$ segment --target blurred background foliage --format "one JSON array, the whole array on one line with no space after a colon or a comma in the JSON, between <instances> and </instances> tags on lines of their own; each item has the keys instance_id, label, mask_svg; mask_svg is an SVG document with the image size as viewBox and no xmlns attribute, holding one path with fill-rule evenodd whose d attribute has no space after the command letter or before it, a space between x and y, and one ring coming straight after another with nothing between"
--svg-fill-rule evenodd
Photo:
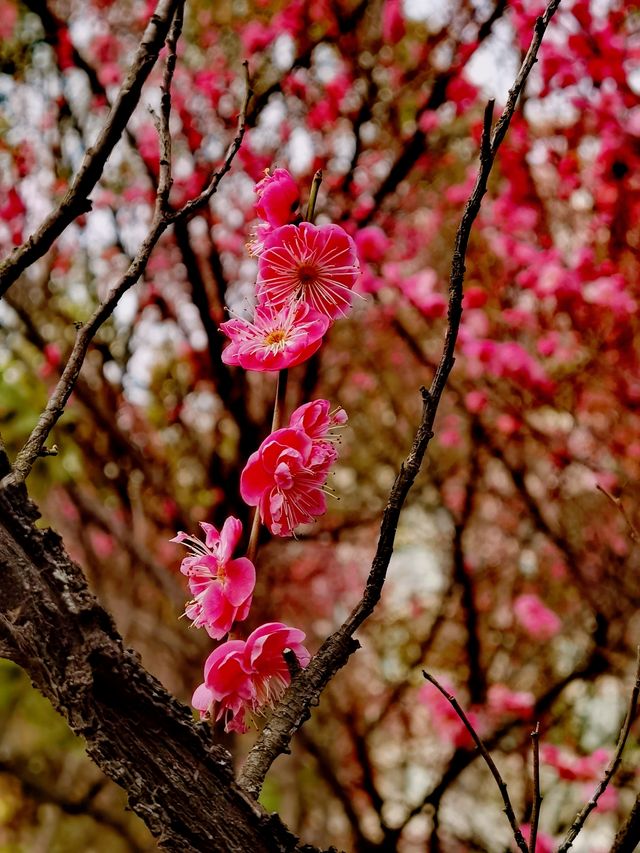
<instances>
[{"instance_id":1,"label":"blurred background foliage","mask_svg":"<svg viewBox=\"0 0 640 853\"><path fill-rule=\"evenodd\" d=\"M287 758L279 758L262 796L308 842L359 851L503 851L510 845L499 797L456 722L420 676L425 667L448 682L494 749L523 822L532 810L529 731L540 720L544 752L544 838L561 836L604 769L625 711L638 635L638 287L640 116L638 101L639 12L635 3L564 1L500 156L468 255L464 317L458 356L425 470L408 500L382 604L361 633L362 650L336 678ZM289 167L306 197L314 170L324 169L317 220L339 222L357 238L364 273L351 315L336 323L318 357L292 371L287 408L324 396L349 413L328 514L292 541L263 541L249 629L276 619L304 628L312 652L358 600L367 574L386 497L419 419L421 384L428 385L441 350L453 236L475 172L483 106L489 94L503 100L543 4L535 2L286 2L189 3L174 92L174 202L196 194L232 139L243 90L241 59L248 56L255 90L245 145L209 208L162 240L144 277L98 333L69 406L50 438L59 453L36 464L29 490L131 645L169 690L188 703L213 643L180 619L186 595L174 533L235 514L249 524L237 487L244 462L269 430L274 378L224 367L219 325L228 312L250 313L256 264L245 249L255 223L253 187L268 167ZM27 236L58 200L105 117L153 6L133 0L0 0L0 239L4 251ZM94 194L92 207L11 290L0 307L0 431L12 457L25 440L59 377L76 330L126 267L149 222L157 169L157 139L148 105L158 107L158 70ZM123 851L156 849L145 828L124 810L124 795L93 766L75 739L14 666L0 667L0 851ZM606 850L635 797L638 744L634 728L616 784L574 850ZM240 762L250 740L216 733ZM599 487L621 501L628 519Z\"/></svg>"}]
</instances>

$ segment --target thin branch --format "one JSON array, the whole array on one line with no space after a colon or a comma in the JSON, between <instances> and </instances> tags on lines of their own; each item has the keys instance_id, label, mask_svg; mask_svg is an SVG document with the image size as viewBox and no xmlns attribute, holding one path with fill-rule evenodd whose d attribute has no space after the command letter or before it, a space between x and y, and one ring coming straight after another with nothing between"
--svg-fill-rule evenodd
<instances>
[{"instance_id":1,"label":"thin branch","mask_svg":"<svg viewBox=\"0 0 640 853\"><path fill-rule=\"evenodd\" d=\"M172 142L170 129L171 103L171 89L177 58L177 44L182 30L184 14L184 4L185 0L181 0L178 6L166 40L166 44L168 53L165 66L161 88L161 103L158 130L160 145L159 178L156 196L161 210L167 212L169 205L169 197L172 184Z\"/></svg>"},{"instance_id":2,"label":"thin branch","mask_svg":"<svg viewBox=\"0 0 640 853\"><path fill-rule=\"evenodd\" d=\"M81 165L66 194L56 209L50 213L34 234L12 252L0 265L0 298L25 270L46 253L53 243L74 219L91 209L92 204L88 197L102 175L105 164L113 149L122 136L127 124L139 101L142 88L158 58L176 10L182 0L159 0L154 13L144 33L127 75L103 127L95 143L86 153Z\"/></svg>"},{"instance_id":3,"label":"thin branch","mask_svg":"<svg viewBox=\"0 0 640 853\"><path fill-rule=\"evenodd\" d=\"M490 136L494 105L491 100L485 109L479 171L456 234L449 285L448 325L440 361L429 391L422 389L423 406L422 417L409 453L402 465L392 488L383 514L377 548L361 601L341 626L327 638L309 664L291 684L249 754L239 777L241 785L253 796L258 796L265 776L274 759L286 750L294 734L309 716L311 705L318 702L321 693L331 679L360 645L352 636L374 609L380 597L393 550L400 513L407 495L419 472L429 443L433 435L433 426L440 399L454 364L454 350L461 319L465 258L472 226L478 214L496 154L515 109L516 102L534 62L547 26L561 0L551 0L542 18L537 21L531 44L499 122L501 134Z\"/></svg>"},{"instance_id":4,"label":"thin branch","mask_svg":"<svg viewBox=\"0 0 640 853\"><path fill-rule=\"evenodd\" d=\"M23 482L30 472L51 430L62 414L74 387L89 347L97 331L112 314L123 294L136 284L146 267L150 256L163 233L175 221L179 221L193 214L198 206L207 203L218 187L222 178L230 169L244 136L247 106L252 90L248 88L238 120L236 137L230 145L222 165L218 172L214 173L206 190L177 211L168 210L167 203L169 189L170 171L165 166L165 179L159 182L152 221L146 237L126 272L112 288L104 302L100 304L91 317L78 331L72 351L59 381L44 410L26 443L17 456L13 466L13 471L0 482L0 486Z\"/></svg>"},{"instance_id":5,"label":"thin branch","mask_svg":"<svg viewBox=\"0 0 640 853\"><path fill-rule=\"evenodd\" d=\"M611 853L634 853L640 843L640 793L636 798L634 805L626 821L620 828L614 840L614 843L611 849Z\"/></svg>"},{"instance_id":6,"label":"thin branch","mask_svg":"<svg viewBox=\"0 0 640 853\"><path fill-rule=\"evenodd\" d=\"M596 488L603 494L604 494L620 513L626 524L629 529L630 538L636 543L640 543L640 533L629 517L621 499L617 498L607 491L604 487L597 483Z\"/></svg>"},{"instance_id":7,"label":"thin branch","mask_svg":"<svg viewBox=\"0 0 640 853\"><path fill-rule=\"evenodd\" d=\"M237 126L236 136L229 146L221 169L213 174L208 184L200 194L184 204L181 208L171 214L169 221L187 220L209 201L216 192L222 179L230 169L235 156L241 145L244 137L246 126L246 117L249 103L253 95L253 91L247 61L243 65L245 77L245 96Z\"/></svg>"},{"instance_id":8,"label":"thin branch","mask_svg":"<svg viewBox=\"0 0 640 853\"><path fill-rule=\"evenodd\" d=\"M536 847L538 828L542 798L540 788L540 766L539 743L540 725L537 721L535 728L531 733L533 760L533 804L530 827L530 840L529 844L531 853L536 853Z\"/></svg>"},{"instance_id":9,"label":"thin branch","mask_svg":"<svg viewBox=\"0 0 640 853\"><path fill-rule=\"evenodd\" d=\"M313 222L315 213L315 210L319 189L322 182L323 176L322 170L318 169L314 174L311 187L306 215L306 221Z\"/></svg>"},{"instance_id":10,"label":"thin branch","mask_svg":"<svg viewBox=\"0 0 640 853\"><path fill-rule=\"evenodd\" d=\"M423 677L434 685L450 704L457 714L472 738L494 778L499 789L505 806L504 810L508 819L518 848L525 853L529 853L529 849L520 829L509 796L507 787L490 754L453 694L448 693L440 683L431 675L423 670Z\"/></svg>"},{"instance_id":11,"label":"thin branch","mask_svg":"<svg viewBox=\"0 0 640 853\"><path fill-rule=\"evenodd\" d=\"M589 815L595 808L599 799L606 789L617 770L622 758L623 751L632 725L634 721L640 692L640 646L637 650L637 661L634 686L631 695L626 717L620 733L616 749L613 757L604 774L603 778L595 789L594 794L574 820L563 842L558 849L557 853L566 853L571 847Z\"/></svg>"},{"instance_id":12,"label":"thin branch","mask_svg":"<svg viewBox=\"0 0 640 853\"><path fill-rule=\"evenodd\" d=\"M486 699L486 682L485 671L481 664L482 654L478 609L476 605L473 579L466 563L463 538L473 511L474 498L480 475L479 468L479 444L472 435L468 477L465 487L464 503L459 517L455 522L453 542L453 578L461 591L462 621L467 634L466 648L468 667L468 684L471 704L482 704Z\"/></svg>"}]
</instances>

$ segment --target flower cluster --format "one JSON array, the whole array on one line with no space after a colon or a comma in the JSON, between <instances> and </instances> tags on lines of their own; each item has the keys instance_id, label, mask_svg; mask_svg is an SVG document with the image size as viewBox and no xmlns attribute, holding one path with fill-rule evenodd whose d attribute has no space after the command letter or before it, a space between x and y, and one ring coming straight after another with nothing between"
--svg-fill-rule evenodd
<instances>
[{"instance_id":1,"label":"flower cluster","mask_svg":"<svg viewBox=\"0 0 640 853\"><path fill-rule=\"evenodd\" d=\"M351 295L360 273L355 242L337 225L318 226L296 220L301 193L288 171L278 168L256 185L256 212L262 220L250 249L259 257L254 320L233 318L219 327L231 342L222 353L223 363L256 371L282 371L306 361L318 350L331 323L347 313L351 305ZM290 665L306 666L311 657L303 644L305 633L276 621L256 628L245 640L230 637L234 625L247 619L256 581L256 569L250 557L232 557L242 535L242 523L230 516L219 532L212 524L201 523L205 540L180 532L172 541L185 545L191 553L182 560L181 571L187 577L192 599L184 610L194 627L203 627L214 640L225 640L208 656L204 669L204 682L196 689L191 703L204 716L223 721L227 731L246 732L248 716L261 715L265 706L276 700L291 680ZM329 400L314 400L299 407L291 414L288 426L275 429L250 457L241 475L240 491L244 502L253 507L273 535L290 536L300 524L309 523L326 511L326 485L330 468L337 458L334 430L345 424L347 415L340 407L330 412Z\"/></svg>"},{"instance_id":2,"label":"flower cluster","mask_svg":"<svg viewBox=\"0 0 640 853\"><path fill-rule=\"evenodd\" d=\"M267 623L254 631L247 640L226 640L209 655L204 668L204 682L194 693L192 704L204 716L212 716L217 720L224 718L226 731L246 732L245 713L259 714L264 706L275 700L290 682L289 668L285 656L286 650L294 654L300 666L306 666L311 656L302 643L305 637L302 631L277 623ZM185 615L191 619L194 627L203 627L213 639L220 639L229 633L234 623L244 621L249 613L256 577L254 563L246 557L231 559L242 533L242 523L237 519L229 516L220 532L212 524L200 523L206 537L204 542L194 536L181 532L170 541L186 545L192 553L182 560L181 572L186 575L194 599L186 605Z\"/></svg>"},{"instance_id":3,"label":"flower cluster","mask_svg":"<svg viewBox=\"0 0 640 853\"><path fill-rule=\"evenodd\" d=\"M248 505L258 507L262 521L274 535L289 536L298 525L310 522L326 510L326 499L324 490L330 467L337 457L337 452L330 440L329 429L341 425L347 420L343 409L329 415L329 401L317 400L299 407L291 416L289 427L274 431L250 457L241 476L241 496Z\"/></svg>"},{"instance_id":4,"label":"flower cluster","mask_svg":"<svg viewBox=\"0 0 640 853\"><path fill-rule=\"evenodd\" d=\"M309 653L302 643L306 636L302 631L275 622L263 625L250 634L246 641L230 640L220 645L209 655L204 668L204 683L197 688L192 699L193 706L203 714L215 714L216 721L224 717L226 731L246 732L247 728L245 713L259 714L262 708L275 699L290 682L291 678L285 654L288 649L295 656L300 666L305 667L310 659Z\"/></svg>"},{"instance_id":5,"label":"flower cluster","mask_svg":"<svg viewBox=\"0 0 640 853\"><path fill-rule=\"evenodd\" d=\"M277 169L257 184L258 201L255 210L263 221L251 246L253 253L258 255L258 275L256 285L257 305L253 321L237 318L221 324L220 329L232 341L222 355L225 363L256 371L276 371L296 366L312 356L320 346L324 335L334 319L346 315L351 305L352 292L360 273L357 249L353 239L338 225L316 226L308 222L295 223L300 191L290 175L285 169Z\"/></svg>"}]
</instances>

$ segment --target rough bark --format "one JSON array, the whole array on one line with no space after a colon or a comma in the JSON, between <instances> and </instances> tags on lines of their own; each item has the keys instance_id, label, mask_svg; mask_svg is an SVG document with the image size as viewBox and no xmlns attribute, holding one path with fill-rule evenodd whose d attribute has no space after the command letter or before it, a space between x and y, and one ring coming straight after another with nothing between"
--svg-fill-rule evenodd
<instances>
[{"instance_id":1,"label":"rough bark","mask_svg":"<svg viewBox=\"0 0 640 853\"><path fill-rule=\"evenodd\" d=\"M262 808L242 792L234 782L228 752L212 742L209 728L193 722L190 710L176 701L141 665L134 652L125 648L112 620L89 591L82 571L68 556L57 533L34 526L39 514L22 485L0 488L0 654L23 666L34 684L66 719L73 731L85 738L88 753L101 769L127 791L131 808L142 817L164 848L177 851L233 851L237 853L306 850L276 816L267 815ZM0 452L0 477L8 471L7 457Z\"/></svg>"}]
</instances>

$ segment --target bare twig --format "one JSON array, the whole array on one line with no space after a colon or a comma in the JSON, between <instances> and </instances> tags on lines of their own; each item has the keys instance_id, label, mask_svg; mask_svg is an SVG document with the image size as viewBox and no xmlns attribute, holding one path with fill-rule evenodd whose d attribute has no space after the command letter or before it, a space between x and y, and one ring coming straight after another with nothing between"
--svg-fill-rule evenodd
<instances>
[{"instance_id":1,"label":"bare twig","mask_svg":"<svg viewBox=\"0 0 640 853\"><path fill-rule=\"evenodd\" d=\"M454 696L444 689L434 676L423 670L423 677L434 685L451 705L469 733L493 776L500 791L505 806L504 810L509 821L517 846L524 853L528 853L529 849L520 829L509 796L507 787L491 756L463 710Z\"/></svg>"},{"instance_id":2,"label":"bare twig","mask_svg":"<svg viewBox=\"0 0 640 853\"><path fill-rule=\"evenodd\" d=\"M135 284L143 273L153 250L164 232L172 223L192 215L197 207L207 203L218 187L222 178L230 169L244 136L247 106L252 93L248 87L239 117L236 136L229 146L221 168L213 175L206 190L177 211L168 209L168 194L170 190L170 165L168 159L159 183L152 221L146 237L126 272L114 286L86 323L79 328L73 348L59 381L44 410L26 443L17 456L11 473L1 481L0 485L23 482L30 472L51 430L62 414L75 385L90 344L101 325L110 317L123 294Z\"/></svg>"},{"instance_id":3,"label":"bare twig","mask_svg":"<svg viewBox=\"0 0 640 853\"><path fill-rule=\"evenodd\" d=\"M94 145L87 151L80 167L65 196L56 209L50 213L34 234L12 252L0 265L0 298L23 271L45 254L53 243L75 218L91 209L91 202L88 197L101 176L106 162L114 147L122 136L128 122L139 101L143 85L157 60L176 10L182 0L159 0L154 13L144 33L127 75L103 127Z\"/></svg>"},{"instance_id":4,"label":"bare twig","mask_svg":"<svg viewBox=\"0 0 640 853\"><path fill-rule=\"evenodd\" d=\"M533 756L533 805L530 826L530 838L529 845L531 853L536 853L537 836L542 798L540 788L540 764L539 745L540 725L537 721L535 728L531 733L532 748Z\"/></svg>"},{"instance_id":5,"label":"bare twig","mask_svg":"<svg viewBox=\"0 0 640 853\"><path fill-rule=\"evenodd\" d=\"M558 848L557 853L566 853L571 847L577 836L582 829L587 818L596 806L599 799L606 789L617 770L621 760L623 751L632 725L634 721L640 692L640 646L637 650L637 661L634 686L630 698L627 714L621 730L614 755L592 796L574 820L563 842Z\"/></svg>"},{"instance_id":6,"label":"bare twig","mask_svg":"<svg viewBox=\"0 0 640 853\"><path fill-rule=\"evenodd\" d=\"M640 533L629 517L627 512L622 502L621 498L617 498L607 491L604 487L597 483L596 487L601 493L607 497L620 513L626 524L629 529L630 538L635 542L640 542Z\"/></svg>"},{"instance_id":7,"label":"bare twig","mask_svg":"<svg viewBox=\"0 0 640 853\"><path fill-rule=\"evenodd\" d=\"M177 58L177 44L182 30L184 14L184 0L178 6L166 40L168 54L166 60L161 89L161 103L158 127L160 146L159 177L157 191L157 203L164 214L169 210L169 199L172 183L172 142L170 130L171 103L171 89Z\"/></svg>"},{"instance_id":8,"label":"bare twig","mask_svg":"<svg viewBox=\"0 0 640 853\"><path fill-rule=\"evenodd\" d=\"M429 443L433 435L433 426L441 396L454 363L454 350L461 318L466 253L472 226L478 214L496 154L514 112L517 100L534 63L546 28L561 0L551 0L543 16L537 20L532 41L508 98L506 107L492 136L491 131L494 103L490 101L485 110L478 176L464 210L456 235L450 276L448 322L441 358L429 391L422 389L423 406L422 417L408 455L400 468L383 514L377 548L362 599L342 625L326 639L306 669L302 671L285 693L271 719L267 724L249 754L240 775L240 783L253 797L258 795L267 772L275 758L286 750L293 735L308 717L311 705L317 702L325 686L359 646L354 637L355 632L371 613L379 600L393 550L400 513L407 495L419 472Z\"/></svg>"},{"instance_id":9,"label":"bare twig","mask_svg":"<svg viewBox=\"0 0 640 853\"><path fill-rule=\"evenodd\" d=\"M306 215L306 221L313 222L318 193L323 177L322 170L318 169L315 173L313 178L308 201L308 205Z\"/></svg>"}]
</instances>

